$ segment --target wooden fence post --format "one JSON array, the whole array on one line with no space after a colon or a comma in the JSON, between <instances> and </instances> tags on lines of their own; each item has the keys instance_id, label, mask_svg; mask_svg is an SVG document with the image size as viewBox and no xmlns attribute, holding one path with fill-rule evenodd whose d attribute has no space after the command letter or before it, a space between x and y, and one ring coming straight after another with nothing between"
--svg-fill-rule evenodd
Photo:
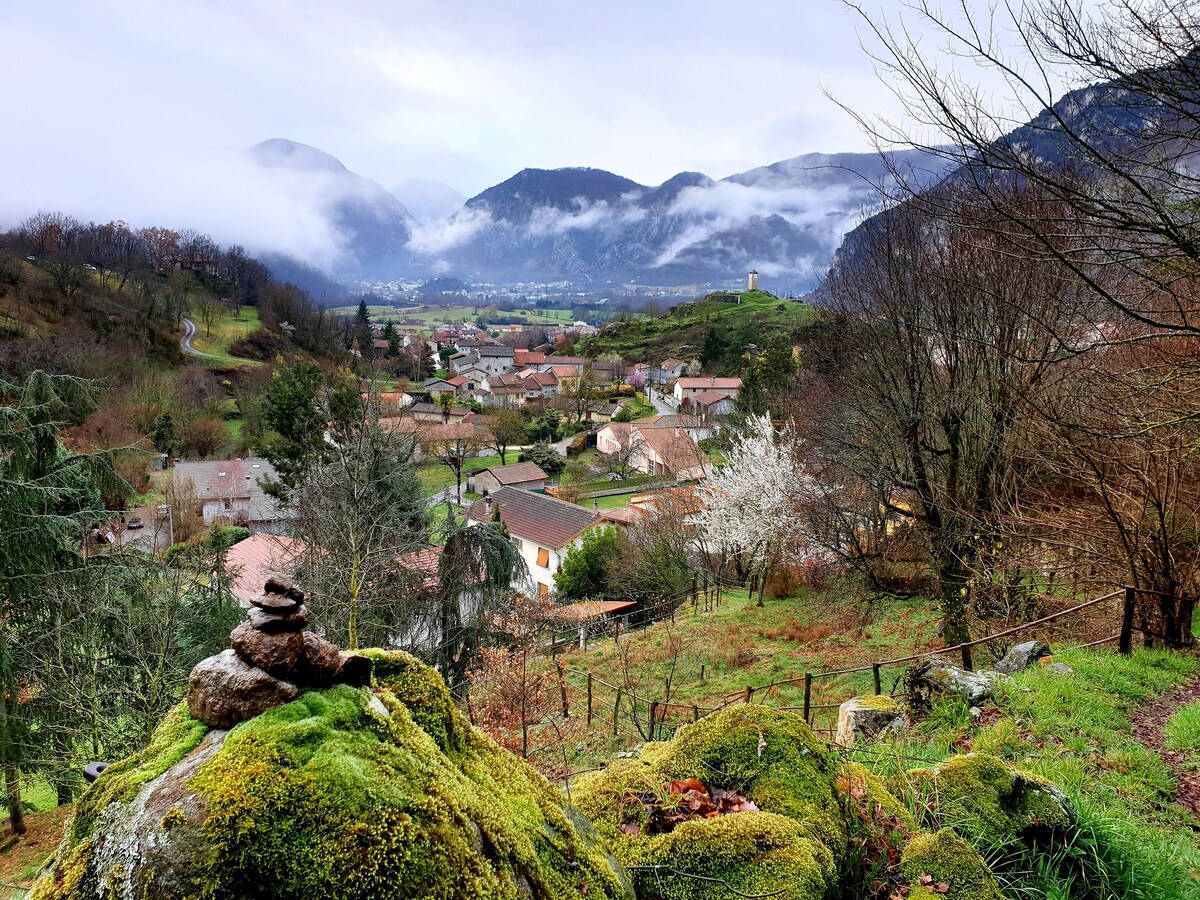
<instances>
[{"instance_id":1,"label":"wooden fence post","mask_svg":"<svg viewBox=\"0 0 1200 900\"><path fill-rule=\"evenodd\" d=\"M616 737L618 729L618 720L620 708L622 691L621 688L617 688L613 709L612 730L612 735Z\"/></svg>"},{"instance_id":2,"label":"wooden fence post","mask_svg":"<svg viewBox=\"0 0 1200 900\"><path fill-rule=\"evenodd\" d=\"M593 712L593 675L589 672L587 676L586 692L587 696L586 725L590 726L592 722Z\"/></svg>"},{"instance_id":3,"label":"wooden fence post","mask_svg":"<svg viewBox=\"0 0 1200 900\"><path fill-rule=\"evenodd\" d=\"M569 718L569 703L564 668L560 659L555 658L555 666L557 671L560 689L562 714L564 719Z\"/></svg>"},{"instance_id":4,"label":"wooden fence post","mask_svg":"<svg viewBox=\"0 0 1200 900\"><path fill-rule=\"evenodd\" d=\"M693 716L693 722L697 722L700 717L699 713L699 709L697 705L693 704L692 708Z\"/></svg>"},{"instance_id":5,"label":"wooden fence post","mask_svg":"<svg viewBox=\"0 0 1200 900\"><path fill-rule=\"evenodd\" d=\"M1124 597L1121 629L1119 639L1119 652L1124 655L1130 655L1132 651L1132 635L1135 599L1136 588L1127 585L1124 590Z\"/></svg>"},{"instance_id":6,"label":"wooden fence post","mask_svg":"<svg viewBox=\"0 0 1200 900\"><path fill-rule=\"evenodd\" d=\"M880 663L876 662L872 664L872 667L874 688L874 692L877 696L882 693L881 688L881 680Z\"/></svg>"},{"instance_id":7,"label":"wooden fence post","mask_svg":"<svg viewBox=\"0 0 1200 900\"><path fill-rule=\"evenodd\" d=\"M747 685L744 692L744 703L749 704L751 703L754 689L753 686Z\"/></svg>"},{"instance_id":8,"label":"wooden fence post","mask_svg":"<svg viewBox=\"0 0 1200 900\"><path fill-rule=\"evenodd\" d=\"M698 603L698 576L694 571L693 575L691 588L692 602L694 609Z\"/></svg>"},{"instance_id":9,"label":"wooden fence post","mask_svg":"<svg viewBox=\"0 0 1200 900\"><path fill-rule=\"evenodd\" d=\"M804 678L804 690L803 715L806 722L810 722L811 696L812 680L812 676L811 672L806 672Z\"/></svg>"},{"instance_id":10,"label":"wooden fence post","mask_svg":"<svg viewBox=\"0 0 1200 900\"><path fill-rule=\"evenodd\" d=\"M649 740L653 741L656 737L656 723L659 701L651 699L648 713L649 719L649 727L648 732L649 736Z\"/></svg>"},{"instance_id":11,"label":"wooden fence post","mask_svg":"<svg viewBox=\"0 0 1200 900\"><path fill-rule=\"evenodd\" d=\"M968 671L973 671L973 665L971 648L968 644L961 647L961 652L963 667Z\"/></svg>"},{"instance_id":12,"label":"wooden fence post","mask_svg":"<svg viewBox=\"0 0 1200 900\"><path fill-rule=\"evenodd\" d=\"M700 673L700 679L702 683L705 679L706 665L702 663Z\"/></svg>"}]
</instances>

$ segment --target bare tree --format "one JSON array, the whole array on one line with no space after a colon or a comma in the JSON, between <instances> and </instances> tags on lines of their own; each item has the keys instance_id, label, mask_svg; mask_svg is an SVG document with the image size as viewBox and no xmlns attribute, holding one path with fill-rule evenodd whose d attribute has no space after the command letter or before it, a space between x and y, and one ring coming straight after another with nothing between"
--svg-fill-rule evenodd
<instances>
[{"instance_id":1,"label":"bare tree","mask_svg":"<svg viewBox=\"0 0 1200 900\"><path fill-rule=\"evenodd\" d=\"M828 282L832 305L840 315L837 358L823 365L839 386L837 400L812 437L855 478L848 488L870 487L886 511L915 521L925 541L940 588L946 638L951 644L967 638L966 614L982 546L998 539L999 521L1016 499L1019 472L1014 454L1022 438L1024 409L1058 377L1058 363L1091 339L1086 322L1089 300L1061 269L1023 254L1020 231L1007 235L1004 223L971 206L971 196L940 194L935 202L942 208L956 203L957 216L949 220L914 203L880 216L864 243L843 258ZM1009 196L1014 207L1041 202L1018 192Z\"/></svg>"},{"instance_id":2,"label":"bare tree","mask_svg":"<svg viewBox=\"0 0 1200 900\"><path fill-rule=\"evenodd\" d=\"M457 502L461 505L461 495L462 477L467 461L488 445L489 438L484 430L471 424L434 426L426 430L420 441L422 451L434 460L450 469L454 476Z\"/></svg>"},{"instance_id":3,"label":"bare tree","mask_svg":"<svg viewBox=\"0 0 1200 900\"><path fill-rule=\"evenodd\" d=\"M915 146L953 166L952 179L969 186L992 217L1025 238L1027 249L1055 262L1108 305L1110 313L1159 331L1195 334L1200 328L1194 307L1179 296L1191 292L1200 259L1196 205L1184 201L1200 192L1200 173L1184 162L1200 127L1200 68L1194 50L1200 42L1200 11L1192 4L1160 0L1113 0L1086 14L1074 0L1037 0L976 11L964 2L947 11L926 0L904 0L898 24L882 23L850 0L874 34L878 69L913 120L937 133L937 144L914 140L908 130L886 120L859 120L882 144ZM986 91L918 46L912 36L923 31L942 41L972 75L987 74L1004 82L1012 99L1005 109L994 107L995 91ZM1054 204L1016 207L1009 201L1013 184L1029 184ZM912 172L899 172L904 190L923 188ZM1065 225L1074 233L1073 241L1060 240Z\"/></svg>"},{"instance_id":4,"label":"bare tree","mask_svg":"<svg viewBox=\"0 0 1200 900\"><path fill-rule=\"evenodd\" d=\"M526 441L525 418L519 410L506 408L498 408L484 417L488 436L488 446L496 451L501 460L501 465L505 465L508 451L511 447L522 444Z\"/></svg>"}]
</instances>

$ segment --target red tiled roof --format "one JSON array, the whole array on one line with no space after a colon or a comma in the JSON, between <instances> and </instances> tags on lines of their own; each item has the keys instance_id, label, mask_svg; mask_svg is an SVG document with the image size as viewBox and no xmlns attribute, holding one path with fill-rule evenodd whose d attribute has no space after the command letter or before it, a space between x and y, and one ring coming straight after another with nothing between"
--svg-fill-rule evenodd
<instances>
[{"instance_id":1,"label":"red tiled roof","mask_svg":"<svg viewBox=\"0 0 1200 900\"><path fill-rule=\"evenodd\" d=\"M708 406L721 401L725 401L730 399L727 394L716 391L705 391L688 398L693 405Z\"/></svg>"},{"instance_id":2,"label":"red tiled roof","mask_svg":"<svg viewBox=\"0 0 1200 900\"><path fill-rule=\"evenodd\" d=\"M406 570L415 572L422 573L422 587L428 590L438 589L439 583L437 575L442 550L438 547L413 551L400 555L396 559Z\"/></svg>"},{"instance_id":3,"label":"red tiled roof","mask_svg":"<svg viewBox=\"0 0 1200 900\"><path fill-rule=\"evenodd\" d=\"M627 506L599 511L602 519L621 525L634 525L647 515L645 510L636 506Z\"/></svg>"},{"instance_id":4,"label":"red tiled roof","mask_svg":"<svg viewBox=\"0 0 1200 900\"><path fill-rule=\"evenodd\" d=\"M648 428L639 430L642 439L655 453L670 472L685 477L697 477L702 474L708 458L683 428Z\"/></svg>"},{"instance_id":5,"label":"red tiled roof","mask_svg":"<svg viewBox=\"0 0 1200 900\"><path fill-rule=\"evenodd\" d=\"M231 547L225 554L225 564L228 570L238 570L231 584L231 592L243 603L247 605L252 597L262 592L267 577L274 573L290 574L290 570L296 560L305 551L305 544L297 539L261 533L251 536Z\"/></svg>"},{"instance_id":6,"label":"red tiled roof","mask_svg":"<svg viewBox=\"0 0 1200 900\"><path fill-rule=\"evenodd\" d=\"M582 601L553 609L548 613L548 617L560 620L582 622L629 610L637 606L636 601Z\"/></svg>"},{"instance_id":7,"label":"red tiled roof","mask_svg":"<svg viewBox=\"0 0 1200 900\"><path fill-rule=\"evenodd\" d=\"M721 388L728 389L739 389L743 383L740 377L719 377L703 376L701 377L683 377L678 380L678 384L684 389Z\"/></svg>"}]
</instances>

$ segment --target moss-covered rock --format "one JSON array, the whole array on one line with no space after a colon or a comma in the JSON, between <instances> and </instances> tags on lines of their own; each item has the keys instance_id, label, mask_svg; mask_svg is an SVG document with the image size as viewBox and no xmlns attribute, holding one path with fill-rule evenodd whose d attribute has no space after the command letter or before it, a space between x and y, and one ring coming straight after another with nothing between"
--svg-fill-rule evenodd
<instances>
[{"instance_id":1,"label":"moss-covered rock","mask_svg":"<svg viewBox=\"0 0 1200 900\"><path fill-rule=\"evenodd\" d=\"M980 753L971 753L952 758L931 769L920 769L909 772L909 778L941 820L976 841L999 845L1013 843L1036 833L1061 832L1073 826L1075 814L1071 801L1055 786L1041 777L1014 768L996 757Z\"/></svg>"},{"instance_id":2,"label":"moss-covered rock","mask_svg":"<svg viewBox=\"0 0 1200 900\"><path fill-rule=\"evenodd\" d=\"M909 830L915 831L918 825L910 810L889 789L886 782L859 762L842 762L836 782L838 792L848 806L864 807L870 819L878 818L878 814L895 818L900 825Z\"/></svg>"},{"instance_id":3,"label":"moss-covered rock","mask_svg":"<svg viewBox=\"0 0 1200 900\"><path fill-rule=\"evenodd\" d=\"M578 807L611 842L619 860L635 868L635 883L647 894L671 900L728 897L730 887L745 893L758 893L766 886L782 900L811 900L825 896L836 875L837 862L846 849L847 829L834 784L838 769L800 716L764 707L737 705L685 727L669 742L646 744L638 758L619 760L604 771L578 780L573 795ZM696 777L709 789L735 790L747 797L762 810L688 821L663 834L647 834L649 814L640 795L661 793L670 781ZM699 881L669 872L668 868L717 880Z\"/></svg>"},{"instance_id":4,"label":"moss-covered rock","mask_svg":"<svg viewBox=\"0 0 1200 900\"><path fill-rule=\"evenodd\" d=\"M543 777L469 726L453 706L436 673L403 654L376 655L379 684L375 689L344 686L310 692L226 731L209 731L180 708L169 715L148 750L109 769L81 800L51 873L37 883L32 896L38 900L197 898L493 898L547 900L633 897L627 877L590 826Z\"/></svg>"},{"instance_id":5,"label":"moss-covered rock","mask_svg":"<svg viewBox=\"0 0 1200 900\"><path fill-rule=\"evenodd\" d=\"M901 869L910 886L909 900L1004 900L990 869L980 855L951 829L943 829L934 834L919 834L906 845L901 858Z\"/></svg>"}]
</instances>

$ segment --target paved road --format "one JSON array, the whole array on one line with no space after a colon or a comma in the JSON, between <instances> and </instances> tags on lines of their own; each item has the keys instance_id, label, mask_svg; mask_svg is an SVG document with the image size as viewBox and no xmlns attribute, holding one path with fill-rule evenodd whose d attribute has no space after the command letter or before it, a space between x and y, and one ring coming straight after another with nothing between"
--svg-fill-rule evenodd
<instances>
[{"instance_id":1,"label":"paved road","mask_svg":"<svg viewBox=\"0 0 1200 900\"><path fill-rule=\"evenodd\" d=\"M666 415L675 415L677 411L664 396L664 395L657 391L652 389L650 397L652 403L659 414Z\"/></svg>"},{"instance_id":2,"label":"paved road","mask_svg":"<svg viewBox=\"0 0 1200 900\"><path fill-rule=\"evenodd\" d=\"M184 326L185 330L184 334L180 342L181 349L186 353L198 356L207 356L193 347L191 342L197 331L196 327L192 321L186 317L181 320Z\"/></svg>"}]
</instances>

